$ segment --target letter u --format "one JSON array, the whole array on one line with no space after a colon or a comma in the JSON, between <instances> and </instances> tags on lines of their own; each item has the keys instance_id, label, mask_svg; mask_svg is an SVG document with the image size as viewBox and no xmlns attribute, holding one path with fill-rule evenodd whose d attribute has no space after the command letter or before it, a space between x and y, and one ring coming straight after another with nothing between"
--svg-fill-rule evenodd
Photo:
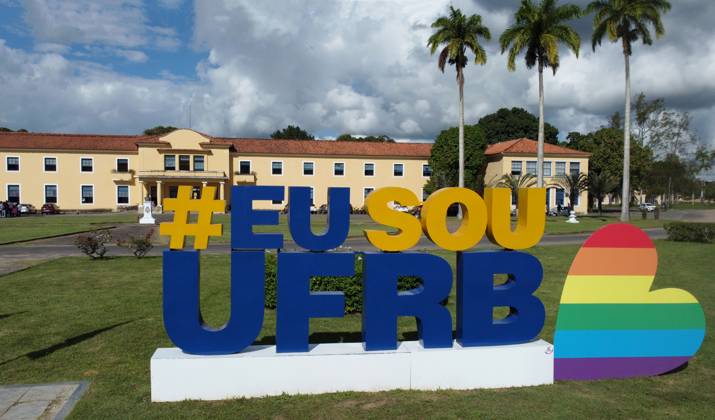
<instances>
[{"instance_id":1,"label":"letter u","mask_svg":"<svg viewBox=\"0 0 715 420\"><path fill-rule=\"evenodd\" d=\"M223 327L217 329L206 326L201 315L200 304L199 251L165 251L163 259L163 309L165 329L172 342L186 353L204 355L230 354L239 352L254 342L262 328L264 313L264 288L265 258L264 251L231 251L230 319Z\"/></svg>"}]
</instances>

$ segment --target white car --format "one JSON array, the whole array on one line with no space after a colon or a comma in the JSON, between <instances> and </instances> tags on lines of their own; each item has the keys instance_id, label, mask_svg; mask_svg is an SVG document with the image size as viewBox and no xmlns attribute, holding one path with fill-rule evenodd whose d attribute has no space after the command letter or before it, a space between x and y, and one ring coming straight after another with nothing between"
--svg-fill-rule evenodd
<instances>
[{"instance_id":1,"label":"white car","mask_svg":"<svg viewBox=\"0 0 715 420\"><path fill-rule=\"evenodd\" d=\"M638 207L642 210L645 210L649 212L651 212L655 211L656 207L656 205L652 203L643 203Z\"/></svg>"},{"instance_id":2,"label":"white car","mask_svg":"<svg viewBox=\"0 0 715 420\"><path fill-rule=\"evenodd\" d=\"M394 202L393 202L391 206L392 208L393 209L400 212L405 213L409 212L410 209L407 207Z\"/></svg>"}]
</instances>

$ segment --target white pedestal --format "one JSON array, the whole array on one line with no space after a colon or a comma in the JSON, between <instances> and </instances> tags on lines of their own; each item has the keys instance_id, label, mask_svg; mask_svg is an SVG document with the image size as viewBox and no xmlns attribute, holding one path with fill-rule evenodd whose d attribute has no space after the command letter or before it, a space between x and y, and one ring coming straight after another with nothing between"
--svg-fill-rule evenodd
<instances>
[{"instance_id":1,"label":"white pedestal","mask_svg":"<svg viewBox=\"0 0 715 420\"><path fill-rule=\"evenodd\" d=\"M397 350L366 352L361 343L314 344L307 353L276 353L275 346L253 346L238 354L215 356L188 355L175 348L159 348L151 358L151 391L152 401L210 400L290 394L314 394L347 391L381 391L397 389L416 389L423 390L491 388L553 384L553 347L543 340L518 345L475 347L464 348L455 343L451 349L425 349L417 342L402 342Z\"/></svg>"},{"instance_id":2,"label":"white pedestal","mask_svg":"<svg viewBox=\"0 0 715 420\"><path fill-rule=\"evenodd\" d=\"M142 208L143 214L142 218L139 221L140 224L155 224L155 220L152 215L152 202L150 201L145 201Z\"/></svg>"},{"instance_id":3,"label":"white pedestal","mask_svg":"<svg viewBox=\"0 0 715 420\"><path fill-rule=\"evenodd\" d=\"M575 224L580 223L577 219L574 211L571 211L568 218L567 223L573 223Z\"/></svg>"}]
</instances>

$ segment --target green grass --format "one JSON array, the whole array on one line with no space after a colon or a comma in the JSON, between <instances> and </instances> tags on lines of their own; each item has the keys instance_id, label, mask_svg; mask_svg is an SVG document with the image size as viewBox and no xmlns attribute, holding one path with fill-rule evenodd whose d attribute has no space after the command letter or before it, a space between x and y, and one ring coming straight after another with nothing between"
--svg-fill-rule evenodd
<instances>
[{"instance_id":1,"label":"green grass","mask_svg":"<svg viewBox=\"0 0 715 420\"><path fill-rule=\"evenodd\" d=\"M547 217L547 222L545 230L546 234L568 234L592 232L607 224L614 223L618 223L620 219L616 216L605 216L590 215L586 216L577 216L580 223L576 224L566 223L567 217L560 216L554 217ZM665 222L663 219L655 220L650 213L649 218L644 220L639 216L635 217L632 213L630 223L640 228L647 228L662 227Z\"/></svg>"},{"instance_id":2,"label":"green grass","mask_svg":"<svg viewBox=\"0 0 715 420\"><path fill-rule=\"evenodd\" d=\"M90 389L75 407L73 418L268 418L372 418L376 417L429 418L483 417L598 418L705 418L711 416L715 392L715 344L711 335L706 338L702 348L686 370L671 375L641 379L592 382L569 382L537 387L493 390L421 392L342 393L314 396L287 396L214 402L150 403L149 361L155 348L171 345L163 330L161 308L161 261L158 257L138 260L123 257L98 262L78 257L55 260L0 278L0 384L91 380ZM660 266L654 288L681 287L696 295L703 305L709 325L715 324L715 284L712 280L714 245L659 242ZM532 249L545 266L545 277L539 295L547 307L547 318L542 337L551 341L557 308L565 274L577 249L576 245ZM203 256L202 275L202 306L208 321L216 326L226 320L228 312L228 257L220 255ZM360 315L351 315L341 319L322 319L311 322L311 333L321 333L322 341L339 341L361 330ZM268 341L274 335L275 313L268 310L261 340ZM414 320L402 319L399 326L402 336L415 334ZM454 264L454 253L439 253ZM453 295L449 307L454 310Z\"/></svg>"},{"instance_id":3,"label":"green grass","mask_svg":"<svg viewBox=\"0 0 715 420\"><path fill-rule=\"evenodd\" d=\"M0 244L4 244L19 241L24 241L91 230L109 226L114 226L118 224L136 222L139 218L134 212L129 213L118 213L95 215L67 215L27 216L12 218L0 218Z\"/></svg>"}]
</instances>

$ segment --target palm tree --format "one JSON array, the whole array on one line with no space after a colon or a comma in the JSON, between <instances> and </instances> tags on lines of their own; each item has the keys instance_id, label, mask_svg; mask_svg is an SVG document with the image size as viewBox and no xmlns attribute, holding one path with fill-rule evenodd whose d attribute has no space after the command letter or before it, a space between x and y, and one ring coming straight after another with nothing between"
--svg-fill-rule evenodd
<instances>
[{"instance_id":1,"label":"palm tree","mask_svg":"<svg viewBox=\"0 0 715 420\"><path fill-rule=\"evenodd\" d=\"M506 174L499 178L490 182L491 186L497 188L508 188L511 190L512 200L513 203L518 204L518 190L522 188L532 188L536 183L536 178L532 173L527 173L523 175Z\"/></svg>"},{"instance_id":2,"label":"palm tree","mask_svg":"<svg viewBox=\"0 0 715 420\"><path fill-rule=\"evenodd\" d=\"M468 63L467 50L469 49L475 56L474 62L483 66L487 60L486 52L479 42L480 37L486 40L490 40L491 36L488 28L482 24L481 16L477 15L465 16L461 11L450 6L449 16L442 16L432 23L431 27L436 30L430 37L427 45L430 49L431 54L435 53L440 46L444 45L438 60L438 67L444 74L444 69L447 62L451 65L455 65L459 92L459 173L458 178L459 187L464 187L464 69Z\"/></svg>"},{"instance_id":3,"label":"palm tree","mask_svg":"<svg viewBox=\"0 0 715 420\"><path fill-rule=\"evenodd\" d=\"M667 0L598 0L590 3L586 9L587 13L596 12L593 21L594 31L592 38L592 47L595 52L596 45L600 45L606 34L611 42L621 41L625 64L625 94L624 137L623 179L622 188L621 221L629 221L630 189L630 128L631 106L630 64L629 59L632 52L632 44L640 38L645 45L651 45L653 41L650 31L649 24L654 27L657 39L664 35L665 31L660 14L668 11L672 7Z\"/></svg>"},{"instance_id":4,"label":"palm tree","mask_svg":"<svg viewBox=\"0 0 715 420\"><path fill-rule=\"evenodd\" d=\"M571 4L557 6L556 0L542 0L539 4L535 4L530 0L522 0L521 5L515 16L516 21L514 25L506 29L500 38L500 43L502 55L508 48L508 68L511 72L516 70L516 57L526 49L525 58L527 69L538 65L539 83L539 116L537 162L537 186L541 188L544 184L543 173L544 119L544 96L543 71L545 67L550 67L555 75L559 65L559 43L564 43L578 57L580 46L580 37L573 29L563 22L580 17L581 11L579 7Z\"/></svg>"},{"instance_id":5,"label":"palm tree","mask_svg":"<svg viewBox=\"0 0 715 420\"><path fill-rule=\"evenodd\" d=\"M554 185L555 185L569 192L569 207L570 211L574 211L575 202L580 193L588 189L588 176L583 173L572 173L568 175L559 175L554 180Z\"/></svg>"},{"instance_id":6,"label":"palm tree","mask_svg":"<svg viewBox=\"0 0 715 420\"><path fill-rule=\"evenodd\" d=\"M602 214L602 202L605 196L616 189L618 185L618 181L604 173L590 172L588 176L588 191L596 198L598 205L598 213L600 217Z\"/></svg>"}]
</instances>

